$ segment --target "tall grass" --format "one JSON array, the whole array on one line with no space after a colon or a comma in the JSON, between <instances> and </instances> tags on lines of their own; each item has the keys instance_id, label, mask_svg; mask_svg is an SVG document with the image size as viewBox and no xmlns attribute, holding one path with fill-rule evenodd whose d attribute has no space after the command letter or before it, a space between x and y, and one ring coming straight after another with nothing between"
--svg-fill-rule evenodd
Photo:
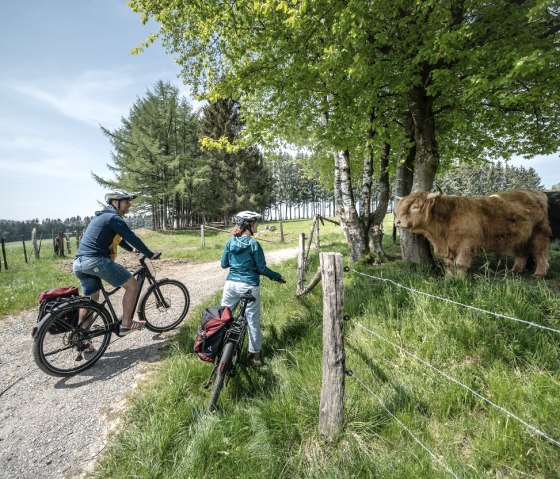
<instances>
[{"instance_id":1,"label":"tall grass","mask_svg":"<svg viewBox=\"0 0 560 479\"><path fill-rule=\"evenodd\" d=\"M147 478L264 478L446 478L451 476L383 408L388 408L418 439L461 478L560 477L560 449L476 397L368 332L368 328L426 361L555 438L560 440L560 337L556 334L444 303L350 272L345 276L345 311L352 319L345 324L346 367L355 373L346 379L344 432L333 442L325 442L317 432L321 381L322 303L320 286L302 300L294 297L296 261L288 261L280 269L289 282L283 287L265 280L262 288L265 368L259 371L246 367L224 388L217 413L206 412L209 394L202 386L211 368L191 354L200 311L195 311L176 339L168 357L161 361L156 371L133 398L122 430L113 438L94 475L100 478L138 477ZM449 281L399 261L380 266L357 264L352 267L369 275L389 277L400 283L429 293L560 329L560 301L556 282L532 282L527 279L496 280L484 275ZM362 382L383 401L383 405L358 382ZM327 248L344 251L344 245L331 243ZM218 294L209 303L219 303Z\"/></svg>"}]
</instances>

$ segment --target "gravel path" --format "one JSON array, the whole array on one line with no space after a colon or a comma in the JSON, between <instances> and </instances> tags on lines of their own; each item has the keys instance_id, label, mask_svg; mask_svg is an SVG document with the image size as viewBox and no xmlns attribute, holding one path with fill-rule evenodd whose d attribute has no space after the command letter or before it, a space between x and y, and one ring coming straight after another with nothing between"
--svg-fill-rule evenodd
<instances>
[{"instance_id":1,"label":"gravel path","mask_svg":"<svg viewBox=\"0 0 560 479\"><path fill-rule=\"evenodd\" d=\"M126 405L126 399L150 364L158 361L160 351L172 332L161 335L146 330L129 335L112 343L102 358L89 370L70 378L55 378L46 375L39 370L32 357L32 340L30 332L36 320L36 309L1 318L0 339L1 348L0 355L0 478L83 478L93 467L98 456L104 449L109 431ZM188 287L191 298L191 307L200 303L202 299L222 288L226 273L217 262L197 264L176 260L162 260L154 264L158 278L168 277L180 280ZM270 265L296 256L297 248L267 252L267 259Z\"/></svg>"}]
</instances>

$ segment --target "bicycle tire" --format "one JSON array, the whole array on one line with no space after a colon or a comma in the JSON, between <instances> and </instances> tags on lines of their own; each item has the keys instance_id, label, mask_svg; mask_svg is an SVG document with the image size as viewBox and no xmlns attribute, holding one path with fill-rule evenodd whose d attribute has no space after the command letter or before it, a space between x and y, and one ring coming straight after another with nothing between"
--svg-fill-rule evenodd
<instances>
[{"instance_id":1,"label":"bicycle tire","mask_svg":"<svg viewBox=\"0 0 560 479\"><path fill-rule=\"evenodd\" d=\"M106 310L88 298L80 298L64 303L50 313L48 318L35 335L33 345L33 355L36 363L43 372L52 376L62 377L75 375L93 366L101 357L109 345L113 328L113 320ZM78 325L71 324L65 319L77 313L81 308L86 310L86 317L91 313L92 322L88 330L84 330ZM90 352L86 351L88 339L92 344L94 350ZM51 328L61 332L54 334L50 333Z\"/></svg>"},{"instance_id":2,"label":"bicycle tire","mask_svg":"<svg viewBox=\"0 0 560 479\"><path fill-rule=\"evenodd\" d=\"M228 342L224 347L221 355L217 371L217 375L214 384L208 409L210 412L215 411L219 397L225 381L225 378L232 364L231 363L235 345L234 343Z\"/></svg>"},{"instance_id":3,"label":"bicycle tire","mask_svg":"<svg viewBox=\"0 0 560 479\"><path fill-rule=\"evenodd\" d=\"M146 322L146 328L154 332L163 332L171 330L178 326L184 319L190 307L190 296L188 290L184 284L179 281L171 279L163 279L157 281L150 286L141 300L138 312L139 318Z\"/></svg>"}]
</instances>

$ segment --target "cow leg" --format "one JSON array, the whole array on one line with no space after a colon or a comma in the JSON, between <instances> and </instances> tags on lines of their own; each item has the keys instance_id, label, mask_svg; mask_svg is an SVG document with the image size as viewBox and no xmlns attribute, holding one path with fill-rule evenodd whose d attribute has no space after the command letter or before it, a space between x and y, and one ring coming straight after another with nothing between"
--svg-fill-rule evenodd
<instances>
[{"instance_id":1,"label":"cow leg","mask_svg":"<svg viewBox=\"0 0 560 479\"><path fill-rule=\"evenodd\" d=\"M460 251L455 259L455 261L457 272L457 276L463 276L470 270L472 263L472 256L470 251Z\"/></svg>"},{"instance_id":2,"label":"cow leg","mask_svg":"<svg viewBox=\"0 0 560 479\"><path fill-rule=\"evenodd\" d=\"M518 273L522 272L525 267L528 257L529 256L526 249L523 249L519 248L514 251L515 255L515 259L514 264L511 271L514 273Z\"/></svg>"},{"instance_id":3,"label":"cow leg","mask_svg":"<svg viewBox=\"0 0 560 479\"><path fill-rule=\"evenodd\" d=\"M536 268L533 277L536 278L544 278L547 273L549 265L548 261L550 246L550 238L544 234L536 233L531 239L530 248L531 254L534 258L536 263Z\"/></svg>"}]
</instances>

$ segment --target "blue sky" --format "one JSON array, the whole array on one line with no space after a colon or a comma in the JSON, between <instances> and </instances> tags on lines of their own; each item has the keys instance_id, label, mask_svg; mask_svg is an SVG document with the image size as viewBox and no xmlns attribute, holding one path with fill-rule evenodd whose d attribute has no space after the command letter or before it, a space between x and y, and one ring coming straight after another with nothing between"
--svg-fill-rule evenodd
<instances>
[{"instance_id":1,"label":"blue sky","mask_svg":"<svg viewBox=\"0 0 560 479\"><path fill-rule=\"evenodd\" d=\"M92 215L105 192L91 177L90 172L110 177L106 164L111 161L111 145L101 132L99 124L111 129L119 127L121 117L126 117L133 103L160 79L176 85L186 97L189 91L177 77L178 67L159 45L153 45L140 55L132 56L129 52L150 34L157 30L155 26L143 26L138 17L123 1L105 0L55 0L47 1L0 1L0 55L2 67L0 71L0 219L61 218Z\"/></svg>"},{"instance_id":2,"label":"blue sky","mask_svg":"<svg viewBox=\"0 0 560 479\"><path fill-rule=\"evenodd\" d=\"M109 177L106 164L112 160L110 143L100 130L99 124L113 130L120 125L120 119L127 116L131 105L160 79L175 84L186 97L189 91L177 77L178 67L159 45L153 45L140 55L132 56L129 51L157 29L154 25L143 26L138 17L121 0L53 0L47 1L5 0L0 3L0 56L2 67L0 71L0 219L62 218L91 215L98 207L104 191L91 177L90 172ZM516 159L513 164L534 167L547 187L560 182L560 168L557 155L526 160Z\"/></svg>"}]
</instances>

